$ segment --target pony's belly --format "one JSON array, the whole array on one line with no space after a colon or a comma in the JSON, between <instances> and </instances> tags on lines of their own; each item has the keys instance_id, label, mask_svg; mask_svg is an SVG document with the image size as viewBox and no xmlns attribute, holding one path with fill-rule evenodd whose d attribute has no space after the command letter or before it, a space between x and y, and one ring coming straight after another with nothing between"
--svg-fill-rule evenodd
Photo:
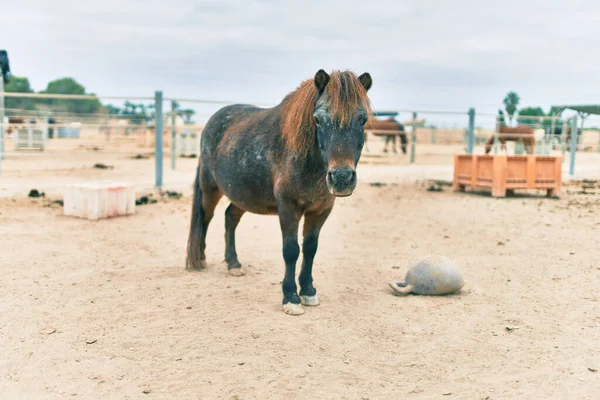
<instances>
[{"instance_id":1,"label":"pony's belly","mask_svg":"<svg viewBox=\"0 0 600 400\"><path fill-rule=\"evenodd\" d=\"M239 172L236 174L223 174L224 176L217 175L217 184L225 196L236 206L248 212L259 214L277 214L277 201L273 192L273 188L268 179L257 179L257 175L250 175L246 172Z\"/></svg>"},{"instance_id":2,"label":"pony's belly","mask_svg":"<svg viewBox=\"0 0 600 400\"><path fill-rule=\"evenodd\" d=\"M235 205L239 208L251 213L257 214L268 215L276 215L278 212L277 202L258 201L256 198L247 198L242 196L238 196L235 194L231 194L224 191L225 196Z\"/></svg>"}]
</instances>

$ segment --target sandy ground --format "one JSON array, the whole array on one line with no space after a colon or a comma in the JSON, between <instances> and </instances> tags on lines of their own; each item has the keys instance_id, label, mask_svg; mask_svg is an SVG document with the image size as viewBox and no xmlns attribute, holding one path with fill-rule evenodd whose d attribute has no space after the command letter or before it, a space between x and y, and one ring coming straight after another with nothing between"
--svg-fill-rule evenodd
<instances>
[{"instance_id":1,"label":"sandy ground","mask_svg":"<svg viewBox=\"0 0 600 400\"><path fill-rule=\"evenodd\" d=\"M569 182L559 200L525 195L498 200L482 194L427 191L428 184L414 182L427 177L447 178L452 156L446 147L423 147L414 166L405 157L366 156L358 171L361 183L352 197L339 200L322 233L313 276L322 304L295 318L280 312L283 266L278 218L245 214L238 229L237 249L249 275L239 278L228 277L223 263L225 198L219 205L208 236L209 269L198 274L183 270L191 200L190 191L196 160L178 159L178 169L171 172L165 159L165 188L181 190L184 197L138 207L134 216L93 222L63 216L60 207L48 204L59 197L63 184L89 179L129 180L137 183L138 195L148 191L153 182L153 159L131 160L134 151L92 151L6 159L0 188L0 399L255 399L372 399L389 398L428 399L539 399L562 398L595 399L600 385L600 296L597 289L600 276L600 184L583 192L578 182ZM410 263L428 254L443 254L458 261L467 282L461 293L445 297L393 296L386 281L403 277ZM581 154L591 172L598 171L597 154ZM45 199L27 199L30 187L45 190ZM112 169L92 168L97 161L112 165Z\"/></svg>"},{"instance_id":2,"label":"sandy ground","mask_svg":"<svg viewBox=\"0 0 600 400\"><path fill-rule=\"evenodd\" d=\"M393 184L378 186L362 183L352 197L339 201L322 233L313 277L323 304L296 318L280 312L282 265L280 233L277 218L245 214L238 229L238 253L249 275L239 278L229 277L223 264L225 199L220 203L208 236L209 269L198 274L183 270L190 204L189 196L138 207L134 216L94 222L66 217L57 206L44 207L51 199L0 198L0 266L0 399L170 399L174 398L199 399L369 399L392 398L425 399L505 399L596 398L600 382L600 328L598 284L600 277L600 189L587 189L596 194L578 194L582 189L572 184L558 200L526 195L498 200L483 194L426 191L427 185ZM461 293L443 297L393 296L386 281L403 276L411 262L434 252L457 260L467 281Z\"/></svg>"}]
</instances>

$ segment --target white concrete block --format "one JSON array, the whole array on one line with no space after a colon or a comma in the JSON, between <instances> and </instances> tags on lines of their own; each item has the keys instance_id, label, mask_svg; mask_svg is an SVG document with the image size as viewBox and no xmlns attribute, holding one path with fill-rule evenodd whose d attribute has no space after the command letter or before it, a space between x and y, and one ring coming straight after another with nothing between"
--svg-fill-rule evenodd
<instances>
[{"instance_id":1,"label":"white concrete block","mask_svg":"<svg viewBox=\"0 0 600 400\"><path fill-rule=\"evenodd\" d=\"M135 190L134 185L108 181L98 181L71 185L65 189L63 201L64 203L64 214L93 220L133 214L135 211Z\"/></svg>"}]
</instances>

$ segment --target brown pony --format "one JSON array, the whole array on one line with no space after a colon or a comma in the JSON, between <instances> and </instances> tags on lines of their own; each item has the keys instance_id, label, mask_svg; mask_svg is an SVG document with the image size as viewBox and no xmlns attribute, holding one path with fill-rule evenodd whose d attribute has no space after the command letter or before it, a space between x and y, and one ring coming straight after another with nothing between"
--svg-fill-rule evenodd
<instances>
[{"instance_id":1,"label":"brown pony","mask_svg":"<svg viewBox=\"0 0 600 400\"><path fill-rule=\"evenodd\" d=\"M204 128L201 140L200 158L194 185L194 195L188 244L186 268L196 270L206 268L205 241L208 227L217 204L224 194L231 202L225 213L225 258L230 275L240 276L245 274L238 259L235 246L235 230L244 212L268 215L278 215L281 229L285 272L282 284L284 312L294 315L304 314L302 305L313 306L320 304L313 284L312 269L320 231L332 210L336 197L351 196L357 183L356 168L364 143L364 127L372 112L367 93L373 82L368 72L358 76L349 71L328 73L320 69L312 79L304 81L277 106L265 109L249 105L233 105L222 108L210 118ZM295 278L296 264L300 254L298 239L299 221L304 216L302 252L303 258L299 281L300 291L298 296Z\"/></svg>"},{"instance_id":2,"label":"brown pony","mask_svg":"<svg viewBox=\"0 0 600 400\"><path fill-rule=\"evenodd\" d=\"M501 144L501 149L506 150L506 141L515 141L522 140L526 151L530 154L534 154L536 141L533 128L525 125L519 125L516 127L509 127L505 125L501 125L498 132L498 140ZM494 136L491 136L485 146L485 154L489 154L494 143Z\"/></svg>"},{"instance_id":3,"label":"brown pony","mask_svg":"<svg viewBox=\"0 0 600 400\"><path fill-rule=\"evenodd\" d=\"M23 117L21 117L9 116L8 119L7 134L11 134L15 128L14 124L15 125L25 124L25 121Z\"/></svg>"},{"instance_id":4,"label":"brown pony","mask_svg":"<svg viewBox=\"0 0 600 400\"><path fill-rule=\"evenodd\" d=\"M388 143L392 142L392 149L394 153L397 153L396 146L396 136L399 136L401 144L401 149L404 155L407 153L407 142L408 144L407 136L405 132L403 124L399 123L393 117L383 120L371 118L365 127L365 129L376 131L385 131L398 132L398 135L386 135L386 138L383 152L387 152ZM365 135L365 142L366 140L366 133Z\"/></svg>"}]
</instances>

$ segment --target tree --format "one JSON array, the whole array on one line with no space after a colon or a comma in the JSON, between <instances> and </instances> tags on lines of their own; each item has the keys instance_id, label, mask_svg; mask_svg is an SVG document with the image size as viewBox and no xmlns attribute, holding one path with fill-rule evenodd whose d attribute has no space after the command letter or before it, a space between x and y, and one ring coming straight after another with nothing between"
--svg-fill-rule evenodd
<instances>
[{"instance_id":1,"label":"tree","mask_svg":"<svg viewBox=\"0 0 600 400\"><path fill-rule=\"evenodd\" d=\"M83 114L92 114L97 112L103 107L98 99L85 99L81 100L75 99L47 99L45 103L52 109L56 109L70 113ZM48 83L47 88L40 93L49 94L62 94L83 95L87 94L84 87L72 78L61 78Z\"/></svg>"},{"instance_id":2,"label":"tree","mask_svg":"<svg viewBox=\"0 0 600 400\"><path fill-rule=\"evenodd\" d=\"M195 113L196 112L192 109L185 109L180 111L180 115L183 117L185 125L186 124L190 124L192 123L191 119Z\"/></svg>"},{"instance_id":3,"label":"tree","mask_svg":"<svg viewBox=\"0 0 600 400\"><path fill-rule=\"evenodd\" d=\"M498 111L498 116L497 118L500 126L505 126L506 124L504 113L500 108Z\"/></svg>"},{"instance_id":4,"label":"tree","mask_svg":"<svg viewBox=\"0 0 600 400\"><path fill-rule=\"evenodd\" d=\"M542 117L546 115L541 107L526 107L519 110L518 115L517 122L520 124L531 125L531 126L535 125L539 125L543 123L543 118L535 118L538 117Z\"/></svg>"},{"instance_id":5,"label":"tree","mask_svg":"<svg viewBox=\"0 0 600 400\"><path fill-rule=\"evenodd\" d=\"M505 97L503 101L504 105L505 105L505 109L511 123L514 115L517 111L520 99L520 98L516 92L512 91L510 91Z\"/></svg>"},{"instance_id":6,"label":"tree","mask_svg":"<svg viewBox=\"0 0 600 400\"><path fill-rule=\"evenodd\" d=\"M7 114L12 115L20 114L24 110L35 110L36 106L36 101L32 98L15 98L7 97L5 100L5 107L8 109ZM18 93L34 93L30 85L28 78L22 77L12 76L10 81L4 88L5 92Z\"/></svg>"},{"instance_id":7,"label":"tree","mask_svg":"<svg viewBox=\"0 0 600 400\"><path fill-rule=\"evenodd\" d=\"M143 104L139 104L133 103L127 100L125 101L122 109L116 108L118 107L108 106L109 114L117 115L128 119L129 122L133 124L139 124L145 121L149 121L151 118L153 106L152 104L147 105ZM115 113L111 113L111 109L113 109Z\"/></svg>"},{"instance_id":8,"label":"tree","mask_svg":"<svg viewBox=\"0 0 600 400\"><path fill-rule=\"evenodd\" d=\"M105 106L105 108L109 115L120 115L122 112L122 110L118 107L109 104Z\"/></svg>"}]
</instances>

